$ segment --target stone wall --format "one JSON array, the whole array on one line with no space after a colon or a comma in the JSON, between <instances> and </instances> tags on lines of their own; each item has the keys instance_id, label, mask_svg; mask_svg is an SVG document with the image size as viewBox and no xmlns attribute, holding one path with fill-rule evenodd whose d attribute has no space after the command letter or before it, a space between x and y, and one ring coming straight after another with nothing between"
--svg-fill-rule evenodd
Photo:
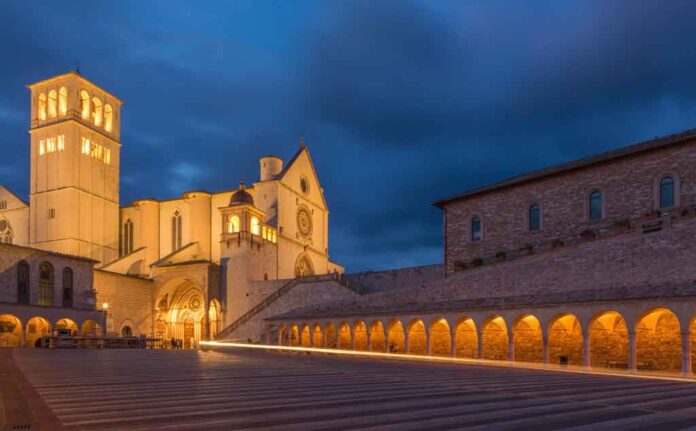
<instances>
[{"instance_id":1,"label":"stone wall","mask_svg":"<svg viewBox=\"0 0 696 431\"><path fill-rule=\"evenodd\" d=\"M120 336L124 326L129 326L134 336L142 334L151 335L153 322L152 314L154 309L153 300L153 284L152 280L98 270L94 270L94 283L97 294L97 304L101 307L104 303L108 303L107 314L107 335Z\"/></svg>"},{"instance_id":2,"label":"stone wall","mask_svg":"<svg viewBox=\"0 0 696 431\"><path fill-rule=\"evenodd\" d=\"M696 153L693 140L684 142L605 163L599 163L587 168L576 170L452 202L445 205L445 232L446 266L448 274L454 271L456 262L470 262L478 257L493 256L499 252L512 252L528 244L533 245L569 235L576 235L588 228L597 229L611 225L615 222L627 218L636 218L657 208L659 178L671 174L675 180L675 198L677 207L696 204ZM588 197L592 190L602 191L605 219L595 222L588 221ZM530 232L528 228L528 208L535 203L541 206L541 231ZM483 240L475 242L471 241L470 229L471 219L474 215L482 219Z\"/></svg>"},{"instance_id":3,"label":"stone wall","mask_svg":"<svg viewBox=\"0 0 696 431\"><path fill-rule=\"evenodd\" d=\"M439 263L434 265L428 265L395 269L383 271L373 271L350 274L347 276L372 292L400 289L407 287L416 287L444 279L444 266Z\"/></svg>"}]
</instances>

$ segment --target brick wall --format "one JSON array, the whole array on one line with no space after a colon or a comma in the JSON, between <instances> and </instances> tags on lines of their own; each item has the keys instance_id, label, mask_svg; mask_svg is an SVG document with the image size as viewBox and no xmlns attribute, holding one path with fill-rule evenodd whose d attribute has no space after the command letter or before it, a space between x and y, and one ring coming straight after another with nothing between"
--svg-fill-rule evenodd
<instances>
[{"instance_id":1,"label":"brick wall","mask_svg":"<svg viewBox=\"0 0 696 431\"><path fill-rule=\"evenodd\" d=\"M661 177L668 174L673 175L677 184L675 189L677 204L683 206L696 204L696 141L687 141L636 155L549 177L452 202L445 205L445 232L446 266L448 275L454 271L455 261L470 262L478 257L494 256L497 252L518 250L525 245L549 242L556 238L578 234L587 228L598 229L608 226L619 219L640 217L656 208L658 182ZM588 215L588 197L591 190L601 190L604 207L604 220L590 223ZM534 203L540 204L542 215L542 229L536 232L528 232L528 207ZM476 242L470 240L470 229L471 219L475 214L481 218L483 226L483 240Z\"/></svg>"},{"instance_id":2,"label":"brick wall","mask_svg":"<svg viewBox=\"0 0 696 431\"><path fill-rule=\"evenodd\" d=\"M152 335L153 290L153 281L104 271L94 270L94 283L97 294L97 303L99 307L104 303L108 303L107 326L107 334L121 336L121 329L125 326L130 326L135 337L141 334Z\"/></svg>"}]
</instances>

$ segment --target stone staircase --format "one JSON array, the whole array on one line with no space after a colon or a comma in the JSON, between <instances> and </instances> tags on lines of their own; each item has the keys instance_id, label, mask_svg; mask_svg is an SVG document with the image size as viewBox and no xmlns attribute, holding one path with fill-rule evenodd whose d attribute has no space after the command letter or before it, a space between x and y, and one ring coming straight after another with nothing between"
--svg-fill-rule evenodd
<instances>
[{"instance_id":1,"label":"stone staircase","mask_svg":"<svg viewBox=\"0 0 696 431\"><path fill-rule=\"evenodd\" d=\"M238 318L215 335L215 339L218 340L226 338L243 325L249 321L289 292L299 284L334 281L344 287L353 291L359 295L363 295L367 292L365 288L343 274L334 273L336 274L317 275L298 277L289 281Z\"/></svg>"}]
</instances>

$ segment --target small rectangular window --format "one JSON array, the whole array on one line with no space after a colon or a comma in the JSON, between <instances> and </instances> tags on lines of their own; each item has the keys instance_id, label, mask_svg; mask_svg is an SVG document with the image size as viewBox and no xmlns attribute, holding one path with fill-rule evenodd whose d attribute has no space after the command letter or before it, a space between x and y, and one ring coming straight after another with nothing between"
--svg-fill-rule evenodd
<instances>
[{"instance_id":1,"label":"small rectangular window","mask_svg":"<svg viewBox=\"0 0 696 431\"><path fill-rule=\"evenodd\" d=\"M52 153L56 151L55 138L48 138L46 141L46 152L48 153Z\"/></svg>"},{"instance_id":2,"label":"small rectangular window","mask_svg":"<svg viewBox=\"0 0 696 431\"><path fill-rule=\"evenodd\" d=\"M65 136L63 135L58 135L57 138L57 151L63 151L65 148Z\"/></svg>"},{"instance_id":3,"label":"small rectangular window","mask_svg":"<svg viewBox=\"0 0 696 431\"><path fill-rule=\"evenodd\" d=\"M44 140L40 140L39 143L39 155L44 155L45 153L45 142Z\"/></svg>"},{"instance_id":4,"label":"small rectangular window","mask_svg":"<svg viewBox=\"0 0 696 431\"><path fill-rule=\"evenodd\" d=\"M89 139L84 137L82 137L82 154L87 155L91 154L90 153L91 144Z\"/></svg>"},{"instance_id":5,"label":"small rectangular window","mask_svg":"<svg viewBox=\"0 0 696 431\"><path fill-rule=\"evenodd\" d=\"M48 211L48 218L51 219L55 219L56 216L56 212L54 208L50 208Z\"/></svg>"}]
</instances>

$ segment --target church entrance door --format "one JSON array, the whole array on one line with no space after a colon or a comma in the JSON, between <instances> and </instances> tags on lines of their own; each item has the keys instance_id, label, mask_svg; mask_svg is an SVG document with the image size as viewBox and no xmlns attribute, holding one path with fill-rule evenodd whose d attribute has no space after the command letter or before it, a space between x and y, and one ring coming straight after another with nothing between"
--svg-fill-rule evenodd
<instances>
[{"instance_id":1,"label":"church entrance door","mask_svg":"<svg viewBox=\"0 0 696 431\"><path fill-rule=\"evenodd\" d=\"M184 323L184 347L187 348L192 348L191 341L193 339L194 335L194 324L193 319L189 318L187 318Z\"/></svg>"}]
</instances>

